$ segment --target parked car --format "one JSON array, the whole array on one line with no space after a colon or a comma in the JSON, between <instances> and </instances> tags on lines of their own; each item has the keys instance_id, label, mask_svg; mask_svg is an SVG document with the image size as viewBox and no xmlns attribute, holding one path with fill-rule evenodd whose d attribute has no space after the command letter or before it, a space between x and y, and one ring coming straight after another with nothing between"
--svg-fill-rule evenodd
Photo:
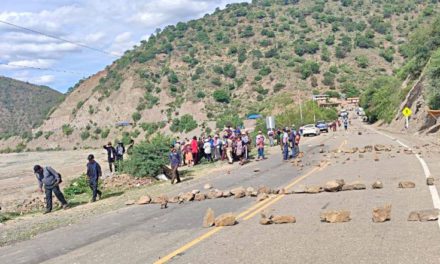
<instances>
[{"instance_id":1,"label":"parked car","mask_svg":"<svg viewBox=\"0 0 440 264\"><path fill-rule=\"evenodd\" d=\"M302 135L305 136L313 135L314 136L320 135L320 129L318 128L313 124L310 124L306 125L301 128L302 132Z\"/></svg>"},{"instance_id":2,"label":"parked car","mask_svg":"<svg viewBox=\"0 0 440 264\"><path fill-rule=\"evenodd\" d=\"M329 129L329 127L328 123L327 123L324 121L319 121L316 123L316 127L321 131L319 132L324 132L328 133Z\"/></svg>"}]
</instances>

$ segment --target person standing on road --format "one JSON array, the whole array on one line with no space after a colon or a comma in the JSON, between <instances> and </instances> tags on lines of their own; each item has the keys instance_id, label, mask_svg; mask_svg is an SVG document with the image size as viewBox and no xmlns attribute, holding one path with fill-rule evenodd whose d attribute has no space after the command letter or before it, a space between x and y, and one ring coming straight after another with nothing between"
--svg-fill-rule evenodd
<instances>
[{"instance_id":1,"label":"person standing on road","mask_svg":"<svg viewBox=\"0 0 440 264\"><path fill-rule=\"evenodd\" d=\"M212 148L211 143L209 139L210 138L206 139L205 138L205 142L203 146L204 151L206 160L209 162L213 162L212 155L211 150L212 152Z\"/></svg>"},{"instance_id":2,"label":"person standing on road","mask_svg":"<svg viewBox=\"0 0 440 264\"><path fill-rule=\"evenodd\" d=\"M344 128L346 132L348 128L348 118L345 118L344 121Z\"/></svg>"},{"instance_id":3,"label":"person standing on road","mask_svg":"<svg viewBox=\"0 0 440 264\"><path fill-rule=\"evenodd\" d=\"M106 149L108 158L107 158L109 165L110 172L113 172L113 168L115 160L116 152L115 148L113 147L111 142L108 142L107 145L103 146L104 149Z\"/></svg>"},{"instance_id":4,"label":"person standing on road","mask_svg":"<svg viewBox=\"0 0 440 264\"><path fill-rule=\"evenodd\" d=\"M256 143L258 151L258 156L257 161L264 159L265 159L264 152L265 138L262 133L262 131L259 131L257 136L256 137Z\"/></svg>"},{"instance_id":5,"label":"person standing on road","mask_svg":"<svg viewBox=\"0 0 440 264\"><path fill-rule=\"evenodd\" d=\"M269 143L270 147L273 147L274 145L274 136L275 134L273 129L271 129L273 128L269 129L268 133Z\"/></svg>"},{"instance_id":6,"label":"person standing on road","mask_svg":"<svg viewBox=\"0 0 440 264\"><path fill-rule=\"evenodd\" d=\"M289 135L289 141L291 149L291 158L293 158L297 155L295 153L296 151L295 143L296 141L296 133L294 127L292 127L292 128Z\"/></svg>"},{"instance_id":7,"label":"person standing on road","mask_svg":"<svg viewBox=\"0 0 440 264\"><path fill-rule=\"evenodd\" d=\"M68 208L68 204L63 194L60 189L59 184L62 182L60 174L50 167L49 166L44 168L39 165L35 165L33 169L39 184L39 192L43 194L43 185L45 190L46 204L46 210L44 214L50 213L52 210L52 192L53 192L62 205L63 210Z\"/></svg>"},{"instance_id":8,"label":"person standing on road","mask_svg":"<svg viewBox=\"0 0 440 264\"><path fill-rule=\"evenodd\" d=\"M119 140L117 147L115 149L116 153L115 162L115 171L120 171L121 164L123 160L123 157L125 153L125 149L124 144L120 141Z\"/></svg>"},{"instance_id":9,"label":"person standing on road","mask_svg":"<svg viewBox=\"0 0 440 264\"><path fill-rule=\"evenodd\" d=\"M95 161L93 153L88 156L87 170L86 174L88 178L89 182L89 185L92 191L92 197L91 202L95 202L98 195L99 200L100 198L101 200L102 193L98 188L99 177L103 176L102 175L102 171L100 165Z\"/></svg>"},{"instance_id":10,"label":"person standing on road","mask_svg":"<svg viewBox=\"0 0 440 264\"><path fill-rule=\"evenodd\" d=\"M299 145L301 137L301 133L300 135L299 131L296 131L295 140L295 154L294 158L296 158L299 154Z\"/></svg>"},{"instance_id":11,"label":"person standing on road","mask_svg":"<svg viewBox=\"0 0 440 264\"><path fill-rule=\"evenodd\" d=\"M251 142L250 143L249 132L247 131L246 130L242 136L242 140L244 149L244 159L246 162L249 158L249 154Z\"/></svg>"},{"instance_id":12,"label":"person standing on road","mask_svg":"<svg viewBox=\"0 0 440 264\"><path fill-rule=\"evenodd\" d=\"M192 152L194 165L197 165L199 161L198 156L198 151L199 153L197 138L198 137L194 136L191 142L191 150Z\"/></svg>"},{"instance_id":13,"label":"person standing on road","mask_svg":"<svg viewBox=\"0 0 440 264\"><path fill-rule=\"evenodd\" d=\"M288 130L289 129L285 128L282 136L282 144L283 156L283 160L286 161L288 160L289 152L289 137Z\"/></svg>"},{"instance_id":14,"label":"person standing on road","mask_svg":"<svg viewBox=\"0 0 440 264\"><path fill-rule=\"evenodd\" d=\"M181 158L174 147L172 147L169 156L170 163L172 171L172 175L171 184L178 183L180 183L181 182L180 177L178 170L179 165L180 167L181 162Z\"/></svg>"}]
</instances>

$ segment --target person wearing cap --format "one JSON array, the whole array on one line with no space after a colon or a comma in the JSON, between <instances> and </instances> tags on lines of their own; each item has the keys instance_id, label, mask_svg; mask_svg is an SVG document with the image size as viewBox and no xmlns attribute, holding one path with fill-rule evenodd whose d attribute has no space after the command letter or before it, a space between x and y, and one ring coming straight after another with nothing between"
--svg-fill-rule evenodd
<instances>
[{"instance_id":1,"label":"person wearing cap","mask_svg":"<svg viewBox=\"0 0 440 264\"><path fill-rule=\"evenodd\" d=\"M123 161L123 156L125 153L125 148L123 142L119 141L118 144L115 149L115 171L119 171L120 169L121 162Z\"/></svg>"},{"instance_id":2,"label":"person wearing cap","mask_svg":"<svg viewBox=\"0 0 440 264\"><path fill-rule=\"evenodd\" d=\"M265 159L264 154L265 137L263 136L262 131L258 131L258 135L256 137L256 144L258 151L258 156L257 160Z\"/></svg>"},{"instance_id":3,"label":"person wearing cap","mask_svg":"<svg viewBox=\"0 0 440 264\"><path fill-rule=\"evenodd\" d=\"M113 168L115 160L116 152L115 148L113 147L111 142L108 142L107 145L103 146L103 147L107 152L107 158L109 165L110 172L113 172Z\"/></svg>"},{"instance_id":4,"label":"person wearing cap","mask_svg":"<svg viewBox=\"0 0 440 264\"><path fill-rule=\"evenodd\" d=\"M93 153L88 156L87 170L86 174L88 178L89 182L89 185L92 191L92 197L91 202L95 202L98 195L99 200L101 197L102 193L98 188L98 183L99 179L102 175L102 173L100 165L95 161Z\"/></svg>"},{"instance_id":5,"label":"person wearing cap","mask_svg":"<svg viewBox=\"0 0 440 264\"><path fill-rule=\"evenodd\" d=\"M171 184L178 183L180 183L181 182L180 177L178 170L179 165L180 167L181 161L181 157L179 153L178 154L174 146L171 149L169 156L170 163L172 171L172 175Z\"/></svg>"},{"instance_id":6,"label":"person wearing cap","mask_svg":"<svg viewBox=\"0 0 440 264\"><path fill-rule=\"evenodd\" d=\"M52 168L48 166L43 168L43 167L39 165L35 165L33 169L35 174L38 181L39 188L39 192L42 193L43 191L43 185L45 190L46 204L46 210L44 214L52 212L52 192L53 192L62 205L63 210L68 208L68 204L63 194L60 189L59 184L62 182L60 174Z\"/></svg>"}]
</instances>

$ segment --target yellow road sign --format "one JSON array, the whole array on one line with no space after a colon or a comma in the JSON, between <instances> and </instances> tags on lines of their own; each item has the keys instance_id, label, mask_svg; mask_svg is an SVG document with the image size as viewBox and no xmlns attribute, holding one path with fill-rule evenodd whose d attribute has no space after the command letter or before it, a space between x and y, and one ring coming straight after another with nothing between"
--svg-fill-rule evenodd
<instances>
[{"instance_id":1,"label":"yellow road sign","mask_svg":"<svg viewBox=\"0 0 440 264\"><path fill-rule=\"evenodd\" d=\"M408 117L412 115L412 112L410 108L406 107L405 107L402 112L402 114L406 117Z\"/></svg>"}]
</instances>

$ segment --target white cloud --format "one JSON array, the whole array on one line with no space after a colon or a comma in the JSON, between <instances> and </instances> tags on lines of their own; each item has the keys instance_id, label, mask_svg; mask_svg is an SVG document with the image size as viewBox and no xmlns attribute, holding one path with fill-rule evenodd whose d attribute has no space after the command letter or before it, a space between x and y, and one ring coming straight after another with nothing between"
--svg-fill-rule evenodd
<instances>
[{"instance_id":1,"label":"white cloud","mask_svg":"<svg viewBox=\"0 0 440 264\"><path fill-rule=\"evenodd\" d=\"M228 3L245 1L243 0L130 0L123 3L119 0L64 0L28 1L0 0L5 5L0 12L0 19L17 25L46 33L64 39L84 44L119 56L142 40L147 40L156 28L191 19L196 19L206 14L214 11L216 7L223 7ZM64 90L84 76L70 75L66 72L84 72L88 74L92 74L100 70L113 61L114 57L104 55L95 51L66 42L0 23L0 63L41 68L57 68L56 79L38 70L27 70L23 68L0 65L0 69L6 70L6 75L40 83L52 83L58 88L62 83Z\"/></svg>"},{"instance_id":2,"label":"white cloud","mask_svg":"<svg viewBox=\"0 0 440 264\"><path fill-rule=\"evenodd\" d=\"M34 83L42 85L47 85L53 83L55 80L55 76L51 75L43 75L33 79L32 83Z\"/></svg>"},{"instance_id":3,"label":"white cloud","mask_svg":"<svg viewBox=\"0 0 440 264\"><path fill-rule=\"evenodd\" d=\"M132 33L130 32L125 32L120 34L115 37L115 43L123 43L128 42L130 41L132 37Z\"/></svg>"}]
</instances>

